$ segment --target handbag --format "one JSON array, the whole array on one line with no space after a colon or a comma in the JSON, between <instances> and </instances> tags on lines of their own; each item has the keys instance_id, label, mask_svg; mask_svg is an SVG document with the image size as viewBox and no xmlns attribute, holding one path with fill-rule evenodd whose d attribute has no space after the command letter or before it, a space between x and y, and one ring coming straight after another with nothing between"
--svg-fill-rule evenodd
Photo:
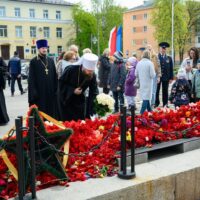
<instances>
[{"instance_id":1,"label":"handbag","mask_svg":"<svg viewBox=\"0 0 200 200\"><path fill-rule=\"evenodd\" d=\"M136 78L133 85L136 89L139 89L140 87L139 77L136 77Z\"/></svg>"}]
</instances>

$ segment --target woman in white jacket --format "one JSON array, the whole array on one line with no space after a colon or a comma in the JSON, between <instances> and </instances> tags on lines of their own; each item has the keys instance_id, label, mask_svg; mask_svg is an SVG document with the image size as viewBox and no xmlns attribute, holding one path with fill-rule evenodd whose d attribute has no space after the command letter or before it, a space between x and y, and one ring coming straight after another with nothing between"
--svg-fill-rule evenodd
<instances>
[{"instance_id":1,"label":"woman in white jacket","mask_svg":"<svg viewBox=\"0 0 200 200\"><path fill-rule=\"evenodd\" d=\"M199 52L197 48L196 47L192 47L188 52L188 57L184 59L182 63L180 68L182 68L186 70L186 78L188 81L191 87L192 87L192 79L195 72L197 68L197 62L199 58ZM195 100L190 97L190 102L192 102Z\"/></svg>"},{"instance_id":2,"label":"woman in white jacket","mask_svg":"<svg viewBox=\"0 0 200 200\"><path fill-rule=\"evenodd\" d=\"M135 73L137 78L139 79L140 87L140 95L142 100L143 100L141 109L140 113L143 114L147 108L148 111L152 111L150 103L152 96L152 89L153 79L155 76L156 75L153 63L150 60L150 52L147 50L146 49L143 53L143 55L141 61L137 64L136 71Z\"/></svg>"},{"instance_id":3,"label":"woman in white jacket","mask_svg":"<svg viewBox=\"0 0 200 200\"><path fill-rule=\"evenodd\" d=\"M197 48L196 47L192 47L188 52L188 57L184 59L181 65L181 68L184 68L186 71L186 75L187 79L191 85L191 81L193 76L193 69L196 69L197 67L197 62L199 58L199 53Z\"/></svg>"}]
</instances>

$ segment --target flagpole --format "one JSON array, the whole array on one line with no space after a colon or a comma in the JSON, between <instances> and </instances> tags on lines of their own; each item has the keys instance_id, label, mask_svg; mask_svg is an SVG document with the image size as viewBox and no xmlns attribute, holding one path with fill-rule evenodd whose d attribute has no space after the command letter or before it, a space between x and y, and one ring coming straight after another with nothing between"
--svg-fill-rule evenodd
<instances>
[{"instance_id":1,"label":"flagpole","mask_svg":"<svg viewBox=\"0 0 200 200\"><path fill-rule=\"evenodd\" d=\"M173 55L171 55L173 63L175 62L174 59L174 0L172 0L172 34L171 41L172 39L171 44L171 54Z\"/></svg>"},{"instance_id":2,"label":"flagpole","mask_svg":"<svg viewBox=\"0 0 200 200\"><path fill-rule=\"evenodd\" d=\"M98 37L97 50L98 56L100 56L100 43L99 30L100 32L99 27L99 8L101 1L100 0L96 1L98 2L97 11L97 39Z\"/></svg>"}]
</instances>

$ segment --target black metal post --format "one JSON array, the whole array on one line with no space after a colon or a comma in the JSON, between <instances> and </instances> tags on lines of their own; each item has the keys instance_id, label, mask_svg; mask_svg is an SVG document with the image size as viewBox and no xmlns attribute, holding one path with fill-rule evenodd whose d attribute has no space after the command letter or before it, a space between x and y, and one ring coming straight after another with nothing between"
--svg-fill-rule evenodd
<instances>
[{"instance_id":1,"label":"black metal post","mask_svg":"<svg viewBox=\"0 0 200 200\"><path fill-rule=\"evenodd\" d=\"M122 179L130 179L134 177L135 176L131 171L127 171L126 154L127 154L126 151L126 109L127 111L126 107L122 107L124 108L121 108L121 162L120 171L118 173L118 177Z\"/></svg>"},{"instance_id":2,"label":"black metal post","mask_svg":"<svg viewBox=\"0 0 200 200\"><path fill-rule=\"evenodd\" d=\"M31 162L30 160L31 170L31 185L32 199L36 199L36 187L35 178L36 174L35 163L35 140L34 123L34 117L29 117L29 133L28 131L29 137L30 150L30 154Z\"/></svg>"},{"instance_id":3,"label":"black metal post","mask_svg":"<svg viewBox=\"0 0 200 200\"><path fill-rule=\"evenodd\" d=\"M16 132L16 140L17 156L18 173L18 188L19 192L18 197L19 200L23 200L24 195L25 191L24 192L25 186L24 178L23 163L24 158L23 149L23 139L21 125L22 125L21 120L19 118L15 120Z\"/></svg>"},{"instance_id":4,"label":"black metal post","mask_svg":"<svg viewBox=\"0 0 200 200\"><path fill-rule=\"evenodd\" d=\"M132 172L135 177L135 106L131 106L131 174Z\"/></svg>"},{"instance_id":5,"label":"black metal post","mask_svg":"<svg viewBox=\"0 0 200 200\"><path fill-rule=\"evenodd\" d=\"M121 119L121 162L120 166L121 168L121 172L123 172L123 174L126 174L126 107L121 107L121 111L120 109L121 113L120 117Z\"/></svg>"},{"instance_id":6,"label":"black metal post","mask_svg":"<svg viewBox=\"0 0 200 200\"><path fill-rule=\"evenodd\" d=\"M22 171L25 172L25 168L24 153L24 149L22 148L21 152L22 150L22 153L23 157L22 155L22 162L21 160L22 164L21 162ZM20 119L20 129L24 128L23 127L23 116L19 116L16 118ZM25 178L23 175L23 179L24 185L23 183L24 186L23 191L23 195L24 197L26 193L25 184ZM23 140L23 135L22 137L22 142ZM22 147L23 147L23 141L22 143ZM21 132L22 134L22 129Z\"/></svg>"}]
</instances>

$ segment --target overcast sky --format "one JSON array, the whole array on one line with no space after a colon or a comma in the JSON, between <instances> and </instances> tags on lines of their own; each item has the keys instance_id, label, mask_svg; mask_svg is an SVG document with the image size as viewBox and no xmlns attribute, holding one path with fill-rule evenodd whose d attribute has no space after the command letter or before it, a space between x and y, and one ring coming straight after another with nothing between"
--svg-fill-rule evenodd
<instances>
[{"instance_id":1,"label":"overcast sky","mask_svg":"<svg viewBox=\"0 0 200 200\"><path fill-rule=\"evenodd\" d=\"M122 6L130 8L143 4L143 0L115 0L116 4L118 4ZM64 0L71 3L76 3L81 2L82 4L83 6L84 4L85 9L89 9L90 10L91 5L90 0Z\"/></svg>"}]
</instances>

